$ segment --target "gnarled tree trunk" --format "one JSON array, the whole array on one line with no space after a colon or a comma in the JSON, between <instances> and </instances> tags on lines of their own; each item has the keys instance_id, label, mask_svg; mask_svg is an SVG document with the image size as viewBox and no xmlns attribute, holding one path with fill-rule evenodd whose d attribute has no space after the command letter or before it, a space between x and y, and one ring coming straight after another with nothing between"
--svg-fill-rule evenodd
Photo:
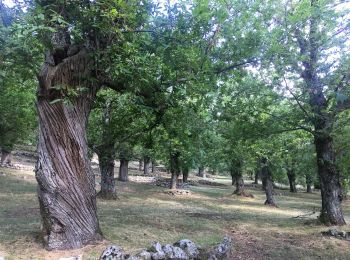
<instances>
[{"instance_id":1,"label":"gnarled tree trunk","mask_svg":"<svg viewBox=\"0 0 350 260\"><path fill-rule=\"evenodd\" d=\"M287 169L287 174L289 182L290 188L290 192L296 193L297 192L296 183L296 177L295 173L293 169Z\"/></svg>"},{"instance_id":2,"label":"gnarled tree trunk","mask_svg":"<svg viewBox=\"0 0 350 260\"><path fill-rule=\"evenodd\" d=\"M262 158L261 162L262 162L261 174L262 182L263 189L265 190L266 198L265 205L276 206L277 206L273 194L273 185L272 178L269 167L268 168L268 163L266 158Z\"/></svg>"},{"instance_id":3,"label":"gnarled tree trunk","mask_svg":"<svg viewBox=\"0 0 350 260\"><path fill-rule=\"evenodd\" d=\"M119 177L119 181L126 182L128 182L128 166L129 160L122 158L120 160Z\"/></svg>"},{"instance_id":4,"label":"gnarled tree trunk","mask_svg":"<svg viewBox=\"0 0 350 260\"><path fill-rule=\"evenodd\" d=\"M101 238L96 206L95 180L88 156L86 137L86 125L92 101L95 96L97 88L84 80L89 77L91 69L89 55L83 50L70 57L62 49L59 53L51 53L46 56L46 61L38 77L39 85L37 96L37 108L39 119L39 138L37 150L39 157L35 169L38 186L38 196L42 221L42 230L46 249L68 249L77 248ZM73 88L81 85L87 87L88 91L79 93L78 97L70 98L71 104L67 105L63 102L57 102L58 99L66 98L64 88Z\"/></svg>"}]
</instances>

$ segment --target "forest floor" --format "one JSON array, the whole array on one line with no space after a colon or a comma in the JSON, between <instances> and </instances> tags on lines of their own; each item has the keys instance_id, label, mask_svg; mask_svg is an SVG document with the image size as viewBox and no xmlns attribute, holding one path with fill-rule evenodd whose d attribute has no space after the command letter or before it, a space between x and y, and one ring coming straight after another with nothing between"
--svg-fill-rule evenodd
<instances>
[{"instance_id":1,"label":"forest floor","mask_svg":"<svg viewBox=\"0 0 350 260\"><path fill-rule=\"evenodd\" d=\"M134 177L130 183L117 182L119 200L111 201L98 200L98 211L101 228L105 238L101 243L77 250L49 252L44 250L39 240L40 217L36 193L36 183L33 171L34 159L21 156L14 158L14 163L21 163L21 169L0 168L0 255L8 259L59 259L63 257L81 256L85 259L97 259L106 246L113 244L119 245L129 252L135 253L149 246L152 242L171 243L183 238L188 238L200 245L215 245L226 235L232 236L234 243L235 259L350 259L350 241L340 240L336 238L323 236L321 232L330 229L317 223L317 213L320 207L320 193L308 194L302 191L293 195L285 190L277 190L276 198L279 208L263 206L265 196L260 187L248 186L248 190L255 198L238 197L232 194L233 188L228 177L214 176L209 180L224 184L220 186L206 185L190 186L191 195L173 196L165 193L166 189L147 182L147 177ZM348 223L350 223L350 201L344 201L344 208ZM338 229L350 231L350 224ZM133 169L130 174L138 174Z\"/></svg>"}]
</instances>

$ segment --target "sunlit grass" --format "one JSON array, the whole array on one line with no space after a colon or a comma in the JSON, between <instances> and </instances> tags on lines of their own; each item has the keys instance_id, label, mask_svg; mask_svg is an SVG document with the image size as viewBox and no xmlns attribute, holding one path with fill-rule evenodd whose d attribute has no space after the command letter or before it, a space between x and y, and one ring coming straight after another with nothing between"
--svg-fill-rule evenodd
<instances>
[{"instance_id":1,"label":"sunlit grass","mask_svg":"<svg viewBox=\"0 0 350 260\"><path fill-rule=\"evenodd\" d=\"M12 259L57 259L64 256L84 255L85 259L96 259L107 244L118 244L130 252L136 252L148 246L154 241L159 241L163 243L172 243L179 239L188 238L201 245L212 245L220 241L225 234L234 237L236 254L245 260L247 255L254 259L349 259L350 242L333 239L321 236L320 232L328 228L317 223L315 214L308 218L298 218L296 217L319 209L320 205L319 193L309 194L301 192L293 194L284 191L275 197L279 207L275 208L264 206L265 194L259 189L248 190L253 194L255 198L245 198L232 195L233 190L229 178L220 176L220 182L229 184L223 187L207 186L197 186L191 187L191 196L172 196L164 193L164 189L151 184L131 183L118 183L119 200L113 201L98 200L98 211L101 228L106 240L100 244L86 247L82 249L65 252L48 252L43 249L37 238L40 230L40 217L36 194L36 184L33 172L5 169L1 168L0 172L4 172L6 176L0 176L0 256L4 255ZM344 210L348 217L350 210L350 202L344 202ZM349 225L342 228L349 231Z\"/></svg>"}]
</instances>

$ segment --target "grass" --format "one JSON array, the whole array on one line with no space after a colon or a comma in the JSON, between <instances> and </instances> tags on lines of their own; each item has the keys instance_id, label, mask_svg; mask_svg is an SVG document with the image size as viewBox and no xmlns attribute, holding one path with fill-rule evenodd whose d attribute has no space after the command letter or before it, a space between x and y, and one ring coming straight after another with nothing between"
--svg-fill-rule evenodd
<instances>
[{"instance_id":1,"label":"grass","mask_svg":"<svg viewBox=\"0 0 350 260\"><path fill-rule=\"evenodd\" d=\"M0 176L0 256L5 256L5 259L54 259L77 255L83 255L83 259L96 259L107 245L115 244L122 246L129 252L136 252L148 246L154 241L159 241L163 243L172 243L182 238L188 238L200 245L213 245L219 242L225 234L233 237L237 259L350 259L350 242L321 236L320 232L330 228L318 224L316 220L316 214L306 219L296 217L314 210L318 211L320 204L319 193L308 194L301 192L294 195L282 190L276 197L279 208L268 207L263 205L265 195L259 188L249 189L255 198L243 198L232 195L232 187L228 178L220 177L220 183L224 183L228 186L192 186L190 196L172 196L164 193L164 188L145 183L118 183L118 188L120 200L112 201L98 200L98 210L101 227L106 240L97 245L88 246L82 249L63 252L48 252L43 249L38 238L38 233L40 229L40 217L36 195L36 184L33 172L0 168L0 172L7 176ZM345 213L349 223L350 209L349 202L344 202ZM340 229L350 231L349 225Z\"/></svg>"}]
</instances>

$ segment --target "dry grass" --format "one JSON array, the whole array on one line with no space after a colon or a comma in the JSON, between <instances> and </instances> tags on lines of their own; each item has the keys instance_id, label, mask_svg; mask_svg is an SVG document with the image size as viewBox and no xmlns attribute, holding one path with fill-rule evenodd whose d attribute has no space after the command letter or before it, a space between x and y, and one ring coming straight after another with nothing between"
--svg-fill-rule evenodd
<instances>
[{"instance_id":1,"label":"dry grass","mask_svg":"<svg viewBox=\"0 0 350 260\"><path fill-rule=\"evenodd\" d=\"M255 198L243 198L232 195L232 188L229 179L221 177L217 180L228 185L223 187L207 186L196 186L191 188L191 196L172 196L162 193L164 189L148 183L118 183L118 188L120 200L112 201L98 201L99 216L102 230L106 240L100 244L86 247L82 249L63 252L48 252L43 249L38 238L38 232L40 228L40 218L36 194L36 185L33 172L0 168L7 176L0 176L0 256L4 255L8 259L54 259L77 255L83 255L84 259L97 259L104 247L109 244L117 244L132 252L136 252L156 241L172 243L181 238L188 238L201 245L212 245L218 242L226 233L234 238L236 259L350 259L350 242L321 236L320 232L329 229L317 223L315 214L308 218L294 218L300 215L319 209L320 205L319 194L308 194L304 193L290 194L284 191L276 197L279 208L275 208L264 206L264 193L258 189L249 189ZM350 214L350 205L347 201L344 206L347 218ZM341 228L350 232L350 226L346 226Z\"/></svg>"}]
</instances>

